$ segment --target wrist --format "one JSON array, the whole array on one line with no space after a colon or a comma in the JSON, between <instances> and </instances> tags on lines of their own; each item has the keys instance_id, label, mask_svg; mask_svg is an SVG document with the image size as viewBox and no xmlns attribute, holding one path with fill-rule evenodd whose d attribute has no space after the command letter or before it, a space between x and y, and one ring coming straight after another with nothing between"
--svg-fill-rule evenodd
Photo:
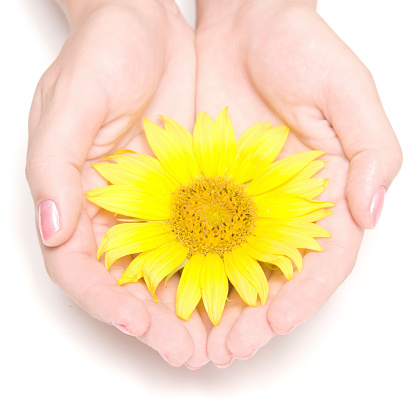
<instances>
[{"instance_id":1,"label":"wrist","mask_svg":"<svg viewBox=\"0 0 417 413\"><path fill-rule=\"evenodd\" d=\"M317 4L317 0L197 0L197 26L204 25L208 22L213 21L217 21L236 16L243 9L247 10L256 8L260 9L265 7L268 8L272 7L281 8L285 8L293 6L302 6L314 9L315 11Z\"/></svg>"},{"instance_id":2,"label":"wrist","mask_svg":"<svg viewBox=\"0 0 417 413\"><path fill-rule=\"evenodd\" d=\"M62 9L66 15L71 27L76 26L81 21L98 9L106 7L117 7L134 9L151 10L159 9L167 11L176 10L175 0L55 0L56 2Z\"/></svg>"}]
</instances>

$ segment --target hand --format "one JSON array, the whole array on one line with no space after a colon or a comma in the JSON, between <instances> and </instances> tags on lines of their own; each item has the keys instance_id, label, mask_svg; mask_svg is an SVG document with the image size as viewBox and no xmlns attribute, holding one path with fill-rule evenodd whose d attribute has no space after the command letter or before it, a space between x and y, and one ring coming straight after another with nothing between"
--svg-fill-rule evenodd
<instances>
[{"instance_id":1,"label":"hand","mask_svg":"<svg viewBox=\"0 0 417 413\"><path fill-rule=\"evenodd\" d=\"M102 212L84 199L86 191L106 184L91 165L119 149L126 148L145 153L150 153L142 128L143 115L155 121L158 114L164 114L191 128L194 124L195 66L194 33L184 22L173 1L143 1L134 7L130 1L72 2L69 14L72 31L57 59L41 78L34 97L29 120L29 142L27 162L27 178L34 200L41 236L40 242L47 270L53 280L90 314L102 321L113 324L135 336L161 353L171 364L180 365L186 362L191 367L199 367L207 362L206 346L207 334L201 319L196 313L187 324L175 316L175 301L178 276L169 280L167 288L161 287L159 303L155 303L143 282L119 287L117 280L127 263L122 260L108 272L96 259L97 244L107 229L115 223L113 216Z\"/></svg>"},{"instance_id":2,"label":"hand","mask_svg":"<svg viewBox=\"0 0 417 413\"><path fill-rule=\"evenodd\" d=\"M384 113L371 75L359 60L314 11L310 1L303 2L257 1L221 1L199 0L198 5L198 25L196 35L198 61L197 94L196 111L206 110L214 116L227 105L238 136L253 123L269 121L275 126L287 123L291 132L280 158L296 152L312 149L325 151L328 164L321 172L321 176L330 178L330 183L321 199L335 202L334 214L318 223L330 232L332 238L319 240L325 252L305 254L303 270L289 283L279 271L269 274L270 295L266 305L257 307L246 307L236 294L227 304L220 324L211 330L208 340L208 353L211 360L219 366L227 366L235 358L248 358L260 347L267 343L274 333L285 334L311 317L326 301L352 270L358 253L364 229L374 227L381 211L384 193L399 170L402 160L401 151L393 131Z\"/></svg>"}]
</instances>

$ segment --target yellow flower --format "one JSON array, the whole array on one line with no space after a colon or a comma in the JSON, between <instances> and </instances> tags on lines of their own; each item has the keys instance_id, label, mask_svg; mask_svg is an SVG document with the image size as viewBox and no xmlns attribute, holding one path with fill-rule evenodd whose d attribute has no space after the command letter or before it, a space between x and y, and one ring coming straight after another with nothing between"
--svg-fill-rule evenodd
<instances>
[{"instance_id":1,"label":"yellow flower","mask_svg":"<svg viewBox=\"0 0 417 413\"><path fill-rule=\"evenodd\" d=\"M324 166L325 162L317 159L324 152L310 151L295 154L274 162L285 142L289 129L283 126L275 127L267 123L259 123L246 130L236 143L232 123L225 108L215 121L205 112L198 114L193 134L171 119L164 117L165 130L145 118L143 122L147 138L156 158L130 151L121 151L105 159L109 161L93 166L111 185L87 192L88 199L106 210L128 217L127 222L112 226L104 236L98 248L98 260L105 252L105 265L107 269L117 260L126 255L137 254L118 281L119 285L143 278L153 296L161 281L183 268L177 293L177 315L187 321L201 299L213 324L219 323L227 299L230 282L248 306L256 306L259 300L263 306L268 296L268 282L258 260L279 268L289 281L293 276L293 262L299 272L303 264L300 249L322 251L314 237L329 237L328 232L315 223L333 212L323 209L335 204L312 200L326 188L328 179L310 178Z\"/></svg>"}]
</instances>

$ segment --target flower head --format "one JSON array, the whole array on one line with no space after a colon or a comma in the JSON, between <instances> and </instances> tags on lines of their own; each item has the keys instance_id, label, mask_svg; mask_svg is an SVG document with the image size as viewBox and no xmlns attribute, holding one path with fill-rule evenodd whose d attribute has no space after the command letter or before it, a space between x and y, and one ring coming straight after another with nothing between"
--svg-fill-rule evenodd
<instances>
[{"instance_id":1,"label":"flower head","mask_svg":"<svg viewBox=\"0 0 417 413\"><path fill-rule=\"evenodd\" d=\"M290 130L285 126L274 127L267 123L259 123L246 130L236 143L232 123L225 108L214 122L208 114L203 112L198 115L193 134L171 119L164 117L165 130L144 118L145 134L156 158L130 151L121 151L93 166L111 185L87 192L88 199L106 210L129 217L129 222L118 224L108 230L98 248L98 259L105 252L105 265L107 269L120 257L136 254L118 281L119 285L143 279L155 298L156 289L164 278L182 270L177 293L177 315L187 321L201 299L213 324L219 324L229 290L229 280L247 305L265 304L268 296L268 282L259 262L264 262L280 269L289 281L293 276L294 266L299 271L302 266L302 256L299 249L322 251L314 237L329 237L328 232L314 223L332 213L327 208L333 203L314 200L326 187L329 180L311 177L326 164L318 159L324 152L310 151L295 154L274 162L282 148Z\"/></svg>"}]
</instances>

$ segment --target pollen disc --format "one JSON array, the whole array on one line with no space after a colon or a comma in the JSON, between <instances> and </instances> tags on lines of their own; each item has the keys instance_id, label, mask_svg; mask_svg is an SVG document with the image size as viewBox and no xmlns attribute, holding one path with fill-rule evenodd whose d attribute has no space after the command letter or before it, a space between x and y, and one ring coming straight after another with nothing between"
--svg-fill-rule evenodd
<instances>
[{"instance_id":1,"label":"pollen disc","mask_svg":"<svg viewBox=\"0 0 417 413\"><path fill-rule=\"evenodd\" d=\"M215 253L222 257L225 253L230 252L236 247L243 243L247 237L253 234L256 224L256 205L253 199L245 194L245 186L225 177L218 176L210 178L204 177L195 179L188 184L180 187L174 192L171 205L172 214L168 221L177 240L189 248L189 255Z\"/></svg>"}]
</instances>

